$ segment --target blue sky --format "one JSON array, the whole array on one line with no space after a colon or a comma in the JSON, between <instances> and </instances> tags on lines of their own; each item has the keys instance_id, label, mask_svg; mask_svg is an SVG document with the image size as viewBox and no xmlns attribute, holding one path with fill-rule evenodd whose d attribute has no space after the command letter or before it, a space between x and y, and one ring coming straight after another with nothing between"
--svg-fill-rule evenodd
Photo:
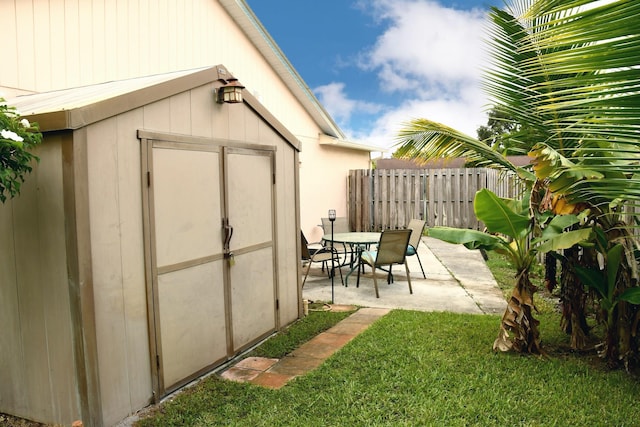
<instances>
[{"instance_id":1,"label":"blue sky","mask_svg":"<svg viewBox=\"0 0 640 427\"><path fill-rule=\"evenodd\" d=\"M246 0L249 5L312 91L351 140L383 147L389 147L402 124L413 118L425 118L437 121L474 136L477 127L486 123L486 100L478 84L484 49L483 39L486 34L486 19L488 6L502 6L502 0Z\"/></svg>"}]
</instances>

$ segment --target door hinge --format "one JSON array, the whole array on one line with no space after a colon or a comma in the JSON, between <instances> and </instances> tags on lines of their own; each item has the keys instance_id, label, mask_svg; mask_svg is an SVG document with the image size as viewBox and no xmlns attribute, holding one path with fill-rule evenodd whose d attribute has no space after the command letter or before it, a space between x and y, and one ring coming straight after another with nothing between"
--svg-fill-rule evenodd
<instances>
[{"instance_id":1,"label":"door hinge","mask_svg":"<svg viewBox=\"0 0 640 427\"><path fill-rule=\"evenodd\" d=\"M279 310L279 299L276 299L276 305L275 303L276 309L277 310Z\"/></svg>"},{"instance_id":2,"label":"door hinge","mask_svg":"<svg viewBox=\"0 0 640 427\"><path fill-rule=\"evenodd\" d=\"M151 180L150 171L147 171L146 175L147 181L147 185L149 188L151 184Z\"/></svg>"},{"instance_id":3,"label":"door hinge","mask_svg":"<svg viewBox=\"0 0 640 427\"><path fill-rule=\"evenodd\" d=\"M159 355L156 355L156 366L159 371L160 368L160 359Z\"/></svg>"}]
</instances>

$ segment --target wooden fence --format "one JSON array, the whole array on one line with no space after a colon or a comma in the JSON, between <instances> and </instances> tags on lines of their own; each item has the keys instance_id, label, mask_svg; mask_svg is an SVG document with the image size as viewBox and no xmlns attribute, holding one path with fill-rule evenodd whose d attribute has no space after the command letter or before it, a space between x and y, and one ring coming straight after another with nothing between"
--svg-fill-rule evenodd
<instances>
[{"instance_id":1,"label":"wooden fence","mask_svg":"<svg viewBox=\"0 0 640 427\"><path fill-rule=\"evenodd\" d=\"M426 219L428 227L437 226L447 226L459 228L481 229L482 225L475 217L473 209L473 201L475 193L482 188L488 188L499 196L512 198L517 197L518 192L517 177L513 174L506 174L490 169L469 168L461 169L449 168L445 169L395 169L351 170L348 179L348 212L351 229L358 231L380 231L384 229L404 228L412 218Z\"/></svg>"}]
</instances>

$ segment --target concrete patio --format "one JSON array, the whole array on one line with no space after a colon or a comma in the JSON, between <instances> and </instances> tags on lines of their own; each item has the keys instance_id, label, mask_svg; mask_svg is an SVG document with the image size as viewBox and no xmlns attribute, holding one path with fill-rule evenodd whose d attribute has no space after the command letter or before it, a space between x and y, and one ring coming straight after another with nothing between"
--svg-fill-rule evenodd
<instances>
[{"instance_id":1,"label":"concrete patio","mask_svg":"<svg viewBox=\"0 0 640 427\"><path fill-rule=\"evenodd\" d=\"M376 299L371 269L367 267L365 275L361 275L360 286L356 288L357 270L348 279L346 287L341 285L339 273L335 276L333 286L333 304L395 309L396 308L425 311L447 311L461 313L486 314L501 314L506 307L505 299L479 251L466 249L463 245L450 244L433 238L424 237L418 251L426 276L426 280L422 275L416 256L408 257L413 294L409 294L404 266L393 266L394 283L387 285L386 273L378 270L377 274L380 297ZM321 269L319 264L313 264L303 290L303 298L312 301L330 302L332 298L332 288L331 279ZM342 267L343 275L349 272L349 267Z\"/></svg>"}]
</instances>

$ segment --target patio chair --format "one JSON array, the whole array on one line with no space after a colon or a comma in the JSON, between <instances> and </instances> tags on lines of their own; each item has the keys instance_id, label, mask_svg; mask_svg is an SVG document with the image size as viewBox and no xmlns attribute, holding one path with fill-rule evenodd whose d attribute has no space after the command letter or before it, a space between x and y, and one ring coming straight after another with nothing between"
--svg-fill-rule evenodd
<instances>
[{"instance_id":1,"label":"patio chair","mask_svg":"<svg viewBox=\"0 0 640 427\"><path fill-rule=\"evenodd\" d=\"M335 233L343 233L352 231L349 225L348 218L344 217L336 217L333 225ZM327 218L321 218L322 223L322 227L325 234L329 234L331 231L331 221Z\"/></svg>"},{"instance_id":2,"label":"patio chair","mask_svg":"<svg viewBox=\"0 0 640 427\"><path fill-rule=\"evenodd\" d=\"M388 266L388 284L391 280L391 269L394 264L404 264L410 293L413 294L409 269L406 260L406 253L411 233L411 229L403 229L401 230L386 230L382 232L376 251L363 251L360 257L360 262L371 266L373 273L374 286L377 298L379 298L379 293L375 271L378 268L382 269ZM359 287L360 275L360 268L358 268L357 287Z\"/></svg>"},{"instance_id":3,"label":"patio chair","mask_svg":"<svg viewBox=\"0 0 640 427\"><path fill-rule=\"evenodd\" d=\"M426 279L426 277L420 258L418 254L418 247L421 240L426 223L426 221L417 219L411 219L407 227L407 228L411 230L411 236L409 240L409 244L407 248L406 255L411 256L415 255L417 258L424 278Z\"/></svg>"},{"instance_id":4,"label":"patio chair","mask_svg":"<svg viewBox=\"0 0 640 427\"><path fill-rule=\"evenodd\" d=\"M348 218L346 217L336 217L336 218L333 224L333 233L347 233L352 231L350 228ZM339 254L345 257L345 264L348 257L351 257L351 264L354 260L352 259L353 255L353 248L350 247L343 243L336 243L335 246ZM325 235L330 234L332 230L331 225L331 221L327 218L321 218L323 232Z\"/></svg>"},{"instance_id":5,"label":"patio chair","mask_svg":"<svg viewBox=\"0 0 640 427\"><path fill-rule=\"evenodd\" d=\"M303 232L301 230L301 260L307 262L307 266L302 286L303 288L306 281L312 263L316 262L318 263L322 263L324 269L326 265L329 277L335 273L336 268L340 272L341 282L344 283L341 270L339 267L339 260L337 252L334 248L325 246L320 243L308 243L308 242ZM328 261L332 263L331 269L327 265Z\"/></svg>"}]
</instances>

